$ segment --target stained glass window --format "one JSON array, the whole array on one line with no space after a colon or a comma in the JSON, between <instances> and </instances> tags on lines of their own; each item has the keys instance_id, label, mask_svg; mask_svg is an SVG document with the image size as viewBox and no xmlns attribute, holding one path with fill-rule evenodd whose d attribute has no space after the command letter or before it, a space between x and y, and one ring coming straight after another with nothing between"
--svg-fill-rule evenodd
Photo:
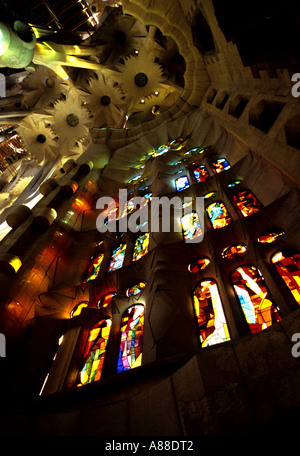
<instances>
[{"instance_id":1,"label":"stained glass window","mask_svg":"<svg viewBox=\"0 0 300 456\"><path fill-rule=\"evenodd\" d=\"M141 366L142 358L143 339L144 319L144 306L140 305L130 307L124 314L121 323L121 328L120 345L117 369L117 373L137 367Z\"/></svg>"},{"instance_id":2,"label":"stained glass window","mask_svg":"<svg viewBox=\"0 0 300 456\"><path fill-rule=\"evenodd\" d=\"M110 292L101 297L101 298L98 302L97 307L98 309L107 307L110 303L112 299L116 294L115 292Z\"/></svg>"},{"instance_id":3,"label":"stained glass window","mask_svg":"<svg viewBox=\"0 0 300 456\"><path fill-rule=\"evenodd\" d=\"M207 212L213 227L215 229L223 228L232 222L232 220L223 202L214 202L208 206L206 210Z\"/></svg>"},{"instance_id":4,"label":"stained glass window","mask_svg":"<svg viewBox=\"0 0 300 456\"><path fill-rule=\"evenodd\" d=\"M72 310L70 315L71 317L72 318L80 315L83 308L89 307L88 306L88 301L84 301L76 305L73 310Z\"/></svg>"},{"instance_id":5,"label":"stained glass window","mask_svg":"<svg viewBox=\"0 0 300 456\"><path fill-rule=\"evenodd\" d=\"M105 357L105 353L107 344L109 337L111 326L111 319L102 320L95 325L89 333L88 340L84 349L82 367L79 373L79 376L77 386L82 386L86 384L100 380L102 372Z\"/></svg>"},{"instance_id":6,"label":"stained glass window","mask_svg":"<svg viewBox=\"0 0 300 456\"><path fill-rule=\"evenodd\" d=\"M217 193L214 191L210 192L209 192L203 196L205 197L203 198L207 199L215 195Z\"/></svg>"},{"instance_id":7,"label":"stained glass window","mask_svg":"<svg viewBox=\"0 0 300 456\"><path fill-rule=\"evenodd\" d=\"M285 249L285 250L277 252L272 258L272 262L275 266L278 272L291 292L296 301L300 306L300 253L294 249L292 250Z\"/></svg>"},{"instance_id":8,"label":"stained glass window","mask_svg":"<svg viewBox=\"0 0 300 456\"><path fill-rule=\"evenodd\" d=\"M258 212L262 209L262 205L261 204L252 193L248 190L244 190L237 193L233 196L233 201L235 205L241 213L243 217L246 217Z\"/></svg>"},{"instance_id":9,"label":"stained glass window","mask_svg":"<svg viewBox=\"0 0 300 456\"><path fill-rule=\"evenodd\" d=\"M145 233L136 239L134 249L132 261L136 261L138 260L148 253L149 249L149 242L150 238L149 233Z\"/></svg>"},{"instance_id":10,"label":"stained glass window","mask_svg":"<svg viewBox=\"0 0 300 456\"><path fill-rule=\"evenodd\" d=\"M101 253L95 257L91 262L87 272L86 278L84 282L89 282L87 281L93 280L97 277L100 271L101 265L103 261L104 257L104 253Z\"/></svg>"},{"instance_id":11,"label":"stained glass window","mask_svg":"<svg viewBox=\"0 0 300 456\"><path fill-rule=\"evenodd\" d=\"M265 283L265 281L259 269L253 266L241 266L234 270L231 276L232 283L235 291L240 303L251 332L252 333L258 332L281 320L281 316L273 301L273 299Z\"/></svg>"},{"instance_id":12,"label":"stained glass window","mask_svg":"<svg viewBox=\"0 0 300 456\"><path fill-rule=\"evenodd\" d=\"M181 220L182 227L184 239L189 240L195 239L203 234L200 224L199 218L197 212L190 212L182 217Z\"/></svg>"},{"instance_id":13,"label":"stained glass window","mask_svg":"<svg viewBox=\"0 0 300 456\"><path fill-rule=\"evenodd\" d=\"M117 216L119 204L117 200L115 199L108 203L107 205L107 209L105 209L106 214L106 218L104 222L105 226L106 225L111 222L117 220Z\"/></svg>"},{"instance_id":14,"label":"stained glass window","mask_svg":"<svg viewBox=\"0 0 300 456\"><path fill-rule=\"evenodd\" d=\"M170 150L170 146L165 144L161 145L158 148L149 154L153 157L157 157L164 154Z\"/></svg>"},{"instance_id":15,"label":"stained glass window","mask_svg":"<svg viewBox=\"0 0 300 456\"><path fill-rule=\"evenodd\" d=\"M127 245L126 244L122 244L116 248L113 252L110 264L108 271L110 272L120 268L122 268L124 260L126 248Z\"/></svg>"},{"instance_id":16,"label":"stained glass window","mask_svg":"<svg viewBox=\"0 0 300 456\"><path fill-rule=\"evenodd\" d=\"M181 191L189 187L189 181L187 176L181 176L175 180L175 186L177 191Z\"/></svg>"},{"instance_id":17,"label":"stained glass window","mask_svg":"<svg viewBox=\"0 0 300 456\"><path fill-rule=\"evenodd\" d=\"M170 142L169 145L170 146L172 150L178 150L182 149L185 145L186 141L186 138L178 137Z\"/></svg>"},{"instance_id":18,"label":"stained glass window","mask_svg":"<svg viewBox=\"0 0 300 456\"><path fill-rule=\"evenodd\" d=\"M241 180L236 180L228 184L229 189L230 188L235 186L239 184L240 182L241 184Z\"/></svg>"},{"instance_id":19,"label":"stained glass window","mask_svg":"<svg viewBox=\"0 0 300 456\"><path fill-rule=\"evenodd\" d=\"M220 173L229 169L230 168L230 164L228 162L225 158L218 158L214 163L213 161L212 166L214 170L216 173Z\"/></svg>"},{"instance_id":20,"label":"stained glass window","mask_svg":"<svg viewBox=\"0 0 300 456\"><path fill-rule=\"evenodd\" d=\"M209 176L209 174L205 166L206 165L201 165L199 166L193 170L194 175L198 183L206 181L206 180Z\"/></svg>"},{"instance_id":21,"label":"stained glass window","mask_svg":"<svg viewBox=\"0 0 300 456\"><path fill-rule=\"evenodd\" d=\"M146 285L146 282L139 282L139 283L134 285L128 289L127 288L126 295L129 297L138 295L143 289Z\"/></svg>"},{"instance_id":22,"label":"stained glass window","mask_svg":"<svg viewBox=\"0 0 300 456\"><path fill-rule=\"evenodd\" d=\"M235 244L235 245L225 248L222 253L223 258L229 259L233 259L246 252L247 248L248 247L244 244Z\"/></svg>"},{"instance_id":23,"label":"stained glass window","mask_svg":"<svg viewBox=\"0 0 300 456\"><path fill-rule=\"evenodd\" d=\"M258 242L263 243L271 243L275 242L278 237L285 234L283 230L271 230L273 231L268 231L261 234L258 238Z\"/></svg>"},{"instance_id":24,"label":"stained glass window","mask_svg":"<svg viewBox=\"0 0 300 456\"><path fill-rule=\"evenodd\" d=\"M188 270L193 273L197 273L201 270L205 269L210 263L210 259L206 257L201 257L191 263L188 267Z\"/></svg>"},{"instance_id":25,"label":"stained glass window","mask_svg":"<svg viewBox=\"0 0 300 456\"><path fill-rule=\"evenodd\" d=\"M206 279L200 282L193 290L193 300L195 312L198 324L200 339L202 347L213 345L230 340L230 336L219 293L217 284L214 280Z\"/></svg>"}]
</instances>

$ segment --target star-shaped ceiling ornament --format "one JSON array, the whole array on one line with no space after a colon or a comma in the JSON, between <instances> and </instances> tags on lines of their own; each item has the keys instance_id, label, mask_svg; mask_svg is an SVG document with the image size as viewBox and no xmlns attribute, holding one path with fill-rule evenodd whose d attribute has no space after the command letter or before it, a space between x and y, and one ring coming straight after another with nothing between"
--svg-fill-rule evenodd
<instances>
[{"instance_id":1,"label":"star-shaped ceiling ornament","mask_svg":"<svg viewBox=\"0 0 300 456\"><path fill-rule=\"evenodd\" d=\"M96 44L99 51L98 55L102 64L117 64L121 57L126 57L140 50L144 46L148 34L145 26L135 18L121 14L121 11L108 16L99 29L91 36L91 44Z\"/></svg>"},{"instance_id":2,"label":"star-shaped ceiling ornament","mask_svg":"<svg viewBox=\"0 0 300 456\"><path fill-rule=\"evenodd\" d=\"M28 156L36 160L37 163L41 165L46 161L50 161L55 159L58 153L53 151L58 148L57 144L57 140L54 134L46 120L38 114L31 114L21 121L19 125L16 129L20 136L23 144Z\"/></svg>"},{"instance_id":3,"label":"star-shaped ceiling ornament","mask_svg":"<svg viewBox=\"0 0 300 456\"><path fill-rule=\"evenodd\" d=\"M113 79L108 73L103 72L99 72L94 74L97 76L89 81L89 86L84 90L80 90L79 93L86 107L91 112L92 118L93 126L98 127L116 127L114 128L122 127L124 123L127 106L124 94L120 88L116 86Z\"/></svg>"},{"instance_id":4,"label":"star-shaped ceiling ornament","mask_svg":"<svg viewBox=\"0 0 300 456\"><path fill-rule=\"evenodd\" d=\"M86 108L82 106L82 103L76 90L71 90L66 100L60 100L55 102L52 108L45 110L45 117L49 122L51 128L56 136L57 135L61 144L65 144L67 149L73 147L76 143L84 141L89 136L89 129L92 125L90 114Z\"/></svg>"},{"instance_id":5,"label":"star-shaped ceiling ornament","mask_svg":"<svg viewBox=\"0 0 300 456\"><path fill-rule=\"evenodd\" d=\"M137 54L138 55L128 57L121 63L116 66L115 78L129 101L129 113L140 111L141 104L144 104L146 98L152 95L155 95L163 90L167 91L171 90L171 87L163 74L162 67L155 62L156 56L151 50L144 49Z\"/></svg>"},{"instance_id":6,"label":"star-shaped ceiling ornament","mask_svg":"<svg viewBox=\"0 0 300 456\"><path fill-rule=\"evenodd\" d=\"M23 90L23 102L30 108L39 109L48 106L50 102L54 102L58 99L62 97L63 94L67 94L71 87L66 82L50 69L44 66L37 65L34 72L27 75L24 80L20 84Z\"/></svg>"}]
</instances>

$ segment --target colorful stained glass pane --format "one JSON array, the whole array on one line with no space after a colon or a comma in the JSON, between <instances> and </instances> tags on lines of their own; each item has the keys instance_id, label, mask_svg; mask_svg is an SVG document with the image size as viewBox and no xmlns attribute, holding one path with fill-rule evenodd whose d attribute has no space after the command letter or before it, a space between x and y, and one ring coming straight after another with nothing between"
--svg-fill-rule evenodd
<instances>
[{"instance_id":1,"label":"colorful stained glass pane","mask_svg":"<svg viewBox=\"0 0 300 456\"><path fill-rule=\"evenodd\" d=\"M110 303L112 299L116 294L115 292L111 292L101 297L101 298L98 302L97 307L98 309L107 307Z\"/></svg>"},{"instance_id":2,"label":"colorful stained glass pane","mask_svg":"<svg viewBox=\"0 0 300 456\"><path fill-rule=\"evenodd\" d=\"M188 266L188 270L193 273L197 273L201 270L205 269L210 263L210 259L206 257L201 257L199 258L193 262Z\"/></svg>"},{"instance_id":3,"label":"colorful stained glass pane","mask_svg":"<svg viewBox=\"0 0 300 456\"><path fill-rule=\"evenodd\" d=\"M104 222L105 225L116 220L117 220L117 215L119 204L117 200L115 199L108 203L107 205L107 209L105 209L106 214L106 218Z\"/></svg>"},{"instance_id":4,"label":"colorful stained glass pane","mask_svg":"<svg viewBox=\"0 0 300 456\"><path fill-rule=\"evenodd\" d=\"M231 276L232 283L250 329L251 333L259 332L282 319L278 309L275 305L260 270L253 266L241 266L234 270Z\"/></svg>"},{"instance_id":5,"label":"colorful stained glass pane","mask_svg":"<svg viewBox=\"0 0 300 456\"><path fill-rule=\"evenodd\" d=\"M211 222L214 229L217 229L222 228L228 225L232 222L232 220L223 202L215 202L208 206L206 210L210 219Z\"/></svg>"},{"instance_id":6,"label":"colorful stained glass pane","mask_svg":"<svg viewBox=\"0 0 300 456\"><path fill-rule=\"evenodd\" d=\"M252 193L248 190L244 190L237 193L233 196L233 201L235 205L241 213L243 217L246 217L258 212L262 209L262 205L261 204Z\"/></svg>"},{"instance_id":7,"label":"colorful stained glass pane","mask_svg":"<svg viewBox=\"0 0 300 456\"><path fill-rule=\"evenodd\" d=\"M156 157L164 154L170 150L170 146L168 145L162 145L160 146L156 149L156 150L149 154L153 157Z\"/></svg>"},{"instance_id":8,"label":"colorful stained glass pane","mask_svg":"<svg viewBox=\"0 0 300 456\"><path fill-rule=\"evenodd\" d=\"M126 248L127 245L126 244L122 244L116 248L113 252L110 264L108 271L109 272L113 271L117 269L122 268L124 260Z\"/></svg>"},{"instance_id":9,"label":"colorful stained glass pane","mask_svg":"<svg viewBox=\"0 0 300 456\"><path fill-rule=\"evenodd\" d=\"M194 175L198 183L206 181L206 180L209 176L209 174L205 166L206 165L201 165L199 166L193 170Z\"/></svg>"},{"instance_id":10,"label":"colorful stained glass pane","mask_svg":"<svg viewBox=\"0 0 300 456\"><path fill-rule=\"evenodd\" d=\"M144 319L144 306L140 305L136 305L131 307L124 313L121 324L120 346L117 369L117 373L119 373L136 367L141 366L142 358L143 339Z\"/></svg>"},{"instance_id":11,"label":"colorful stained glass pane","mask_svg":"<svg viewBox=\"0 0 300 456\"><path fill-rule=\"evenodd\" d=\"M184 239L188 239L191 240L201 236L203 234L198 215L196 212L192 212L185 215L181 218L181 222L182 226Z\"/></svg>"},{"instance_id":12,"label":"colorful stained glass pane","mask_svg":"<svg viewBox=\"0 0 300 456\"><path fill-rule=\"evenodd\" d=\"M235 244L235 245L225 248L222 253L223 258L229 259L233 259L246 252L247 248L248 247L244 244Z\"/></svg>"},{"instance_id":13,"label":"colorful stained glass pane","mask_svg":"<svg viewBox=\"0 0 300 456\"><path fill-rule=\"evenodd\" d=\"M79 373L79 377L78 379L77 386L82 386L86 384L100 380L102 372L105 356L106 347L110 332L111 326L111 319L103 320L99 322L90 330L88 340L85 347L83 355L82 367Z\"/></svg>"},{"instance_id":14,"label":"colorful stained glass pane","mask_svg":"<svg viewBox=\"0 0 300 456\"><path fill-rule=\"evenodd\" d=\"M146 285L146 282L139 282L139 283L134 285L128 289L127 288L126 295L129 297L138 295L143 289Z\"/></svg>"},{"instance_id":15,"label":"colorful stained glass pane","mask_svg":"<svg viewBox=\"0 0 300 456\"><path fill-rule=\"evenodd\" d=\"M70 317L71 315L71 318L78 316L81 314L82 309L88 307L88 302L82 302L78 304L77 304L71 312Z\"/></svg>"},{"instance_id":16,"label":"colorful stained glass pane","mask_svg":"<svg viewBox=\"0 0 300 456\"><path fill-rule=\"evenodd\" d=\"M97 277L100 271L101 265L103 261L104 257L104 253L101 253L95 257L92 261L88 269L86 278L84 282L89 282L87 281L93 280Z\"/></svg>"},{"instance_id":17,"label":"colorful stained glass pane","mask_svg":"<svg viewBox=\"0 0 300 456\"><path fill-rule=\"evenodd\" d=\"M205 197L203 198L207 199L215 195L217 193L214 191L210 192L209 192L203 196Z\"/></svg>"},{"instance_id":18,"label":"colorful stained glass pane","mask_svg":"<svg viewBox=\"0 0 300 456\"><path fill-rule=\"evenodd\" d=\"M187 176L181 176L175 180L175 186L177 191L181 191L189 187L189 181Z\"/></svg>"},{"instance_id":19,"label":"colorful stained glass pane","mask_svg":"<svg viewBox=\"0 0 300 456\"><path fill-rule=\"evenodd\" d=\"M228 162L225 158L219 158L221 159L217 159L214 163L213 161L212 166L214 170L216 173L220 173L229 169L230 168L230 164Z\"/></svg>"},{"instance_id":20,"label":"colorful stained glass pane","mask_svg":"<svg viewBox=\"0 0 300 456\"><path fill-rule=\"evenodd\" d=\"M179 137L174 140L172 140L169 144L170 148L173 150L178 150L182 149L185 145L186 141L186 138Z\"/></svg>"},{"instance_id":21,"label":"colorful stained glass pane","mask_svg":"<svg viewBox=\"0 0 300 456\"><path fill-rule=\"evenodd\" d=\"M239 184L240 182L241 184L241 180L238 180L234 181L228 184L229 189L230 188L235 186Z\"/></svg>"},{"instance_id":22,"label":"colorful stained glass pane","mask_svg":"<svg viewBox=\"0 0 300 456\"><path fill-rule=\"evenodd\" d=\"M145 233L136 239L134 249L132 261L136 261L138 260L148 253L149 249L149 242L150 238L149 233Z\"/></svg>"},{"instance_id":23,"label":"colorful stained glass pane","mask_svg":"<svg viewBox=\"0 0 300 456\"><path fill-rule=\"evenodd\" d=\"M193 291L193 302L199 330L199 334L202 347L213 345L230 340L230 336L219 293L217 283L213 280L202 280Z\"/></svg>"},{"instance_id":24,"label":"colorful stained glass pane","mask_svg":"<svg viewBox=\"0 0 300 456\"><path fill-rule=\"evenodd\" d=\"M285 234L286 233L282 230L274 230L263 233L259 236L257 240L261 243L272 243L276 241L278 237Z\"/></svg>"},{"instance_id":25,"label":"colorful stained glass pane","mask_svg":"<svg viewBox=\"0 0 300 456\"><path fill-rule=\"evenodd\" d=\"M275 266L278 272L291 292L296 301L300 306L300 254L296 251L283 250L276 253L272 258L272 262Z\"/></svg>"}]
</instances>

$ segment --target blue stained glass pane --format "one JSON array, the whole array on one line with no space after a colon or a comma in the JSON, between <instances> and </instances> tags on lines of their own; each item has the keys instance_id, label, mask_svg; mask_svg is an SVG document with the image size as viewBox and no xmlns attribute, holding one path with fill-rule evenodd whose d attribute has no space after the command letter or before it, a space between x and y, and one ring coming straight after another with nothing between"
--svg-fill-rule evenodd
<instances>
[{"instance_id":1,"label":"blue stained glass pane","mask_svg":"<svg viewBox=\"0 0 300 456\"><path fill-rule=\"evenodd\" d=\"M187 177L188 176L182 176L175 180L175 186L177 191L181 191L189 187L189 181Z\"/></svg>"}]
</instances>

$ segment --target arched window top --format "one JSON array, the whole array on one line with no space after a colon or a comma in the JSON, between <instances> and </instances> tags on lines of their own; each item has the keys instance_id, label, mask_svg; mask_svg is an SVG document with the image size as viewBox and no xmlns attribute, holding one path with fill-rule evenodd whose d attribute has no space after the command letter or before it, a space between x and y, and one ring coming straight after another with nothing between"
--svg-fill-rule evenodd
<instances>
[{"instance_id":1,"label":"arched window top","mask_svg":"<svg viewBox=\"0 0 300 456\"><path fill-rule=\"evenodd\" d=\"M97 304L97 307L98 309L107 307L110 304L113 297L117 295L116 294L115 292L110 292L101 297Z\"/></svg>"},{"instance_id":2,"label":"arched window top","mask_svg":"<svg viewBox=\"0 0 300 456\"><path fill-rule=\"evenodd\" d=\"M286 233L282 230L278 229L273 229L275 230L266 231L261 234L258 238L257 241L261 243L272 243L276 241L278 237L283 235Z\"/></svg>"},{"instance_id":3,"label":"arched window top","mask_svg":"<svg viewBox=\"0 0 300 456\"><path fill-rule=\"evenodd\" d=\"M73 318L80 315L83 308L84 308L88 307L89 303L88 301L84 301L82 302L77 304L72 310L70 314L70 317Z\"/></svg>"},{"instance_id":4,"label":"arched window top","mask_svg":"<svg viewBox=\"0 0 300 456\"><path fill-rule=\"evenodd\" d=\"M101 379L102 371L105 357L106 347L110 333L111 326L112 322L111 319L106 319L98 322L90 331L83 354L81 366L82 365L77 382L77 386L80 386L97 381Z\"/></svg>"},{"instance_id":5,"label":"arched window top","mask_svg":"<svg viewBox=\"0 0 300 456\"><path fill-rule=\"evenodd\" d=\"M182 191L189 187L190 186L189 181L187 176L185 175L186 176L181 176L175 180L175 187L177 191Z\"/></svg>"},{"instance_id":6,"label":"arched window top","mask_svg":"<svg viewBox=\"0 0 300 456\"><path fill-rule=\"evenodd\" d=\"M291 292L296 301L300 306L300 252L295 249L284 249L277 252L272 256L271 261L275 266L278 272Z\"/></svg>"},{"instance_id":7,"label":"arched window top","mask_svg":"<svg viewBox=\"0 0 300 456\"><path fill-rule=\"evenodd\" d=\"M272 256L271 260L274 264L280 261L282 261L289 258L296 258L296 259L300 258L300 253L297 249L293 248L284 248L286 249L282 249L274 254Z\"/></svg>"},{"instance_id":8,"label":"arched window top","mask_svg":"<svg viewBox=\"0 0 300 456\"><path fill-rule=\"evenodd\" d=\"M104 257L104 253L102 252L101 252L93 259L92 260L89 267L87 272L85 281L83 282L89 282L87 281L94 280L98 276L100 271L101 265L103 261Z\"/></svg>"},{"instance_id":9,"label":"arched window top","mask_svg":"<svg viewBox=\"0 0 300 456\"><path fill-rule=\"evenodd\" d=\"M197 320L200 339L202 347L213 345L230 340L230 337L228 327L224 313L216 281L212 279L204 279L195 286L193 290L193 301L195 313Z\"/></svg>"},{"instance_id":10,"label":"arched window top","mask_svg":"<svg viewBox=\"0 0 300 456\"><path fill-rule=\"evenodd\" d=\"M281 316L265 283L264 277L259 269L252 265L243 265L235 269L231 274L231 280L236 294L240 303L247 322L252 333L259 332L277 322L281 320Z\"/></svg>"},{"instance_id":11,"label":"arched window top","mask_svg":"<svg viewBox=\"0 0 300 456\"><path fill-rule=\"evenodd\" d=\"M238 192L233 195L233 202L234 204L240 212L243 217L247 217L255 213L259 212L262 208L263 207L261 204L253 194L251 191L246 189Z\"/></svg>"},{"instance_id":12,"label":"arched window top","mask_svg":"<svg viewBox=\"0 0 300 456\"><path fill-rule=\"evenodd\" d=\"M210 263L211 262L209 258L207 257L201 257L199 258L188 265L188 268L189 272L196 273L197 273L201 270L204 270Z\"/></svg>"},{"instance_id":13,"label":"arched window top","mask_svg":"<svg viewBox=\"0 0 300 456\"><path fill-rule=\"evenodd\" d=\"M202 164L202 165L197 166L193 171L193 173L197 182L199 183L201 182L205 182L209 176L209 174L205 165Z\"/></svg>"},{"instance_id":14,"label":"arched window top","mask_svg":"<svg viewBox=\"0 0 300 456\"><path fill-rule=\"evenodd\" d=\"M222 228L228 225L232 222L232 220L223 202L218 201L213 203L208 206L206 210L210 219L212 225L214 229L217 229Z\"/></svg>"},{"instance_id":15,"label":"arched window top","mask_svg":"<svg viewBox=\"0 0 300 456\"><path fill-rule=\"evenodd\" d=\"M142 282L144 281L140 282L127 289L126 294L128 297L135 296L141 293L141 291L145 288L146 284L146 282Z\"/></svg>"},{"instance_id":16,"label":"arched window top","mask_svg":"<svg viewBox=\"0 0 300 456\"><path fill-rule=\"evenodd\" d=\"M223 258L230 259L234 259L239 256L246 252L247 248L248 247L244 244L235 244L224 249L222 253Z\"/></svg>"},{"instance_id":17,"label":"arched window top","mask_svg":"<svg viewBox=\"0 0 300 456\"><path fill-rule=\"evenodd\" d=\"M122 268L124 260L127 244L120 244L113 252L110 264L108 271L110 272L120 268Z\"/></svg>"},{"instance_id":18,"label":"arched window top","mask_svg":"<svg viewBox=\"0 0 300 456\"><path fill-rule=\"evenodd\" d=\"M227 160L224 158L219 158L212 163L212 167L215 172L217 174L227 170L231 167Z\"/></svg>"},{"instance_id":19,"label":"arched window top","mask_svg":"<svg viewBox=\"0 0 300 456\"><path fill-rule=\"evenodd\" d=\"M132 261L137 261L149 252L149 246L150 238L149 233L144 233L146 234L141 235L136 239L134 249Z\"/></svg>"},{"instance_id":20,"label":"arched window top","mask_svg":"<svg viewBox=\"0 0 300 456\"><path fill-rule=\"evenodd\" d=\"M144 323L144 305L136 305L127 309L123 315L121 323L120 345L117 369L117 373L119 373L136 367L141 366L142 360L143 337Z\"/></svg>"}]
</instances>

